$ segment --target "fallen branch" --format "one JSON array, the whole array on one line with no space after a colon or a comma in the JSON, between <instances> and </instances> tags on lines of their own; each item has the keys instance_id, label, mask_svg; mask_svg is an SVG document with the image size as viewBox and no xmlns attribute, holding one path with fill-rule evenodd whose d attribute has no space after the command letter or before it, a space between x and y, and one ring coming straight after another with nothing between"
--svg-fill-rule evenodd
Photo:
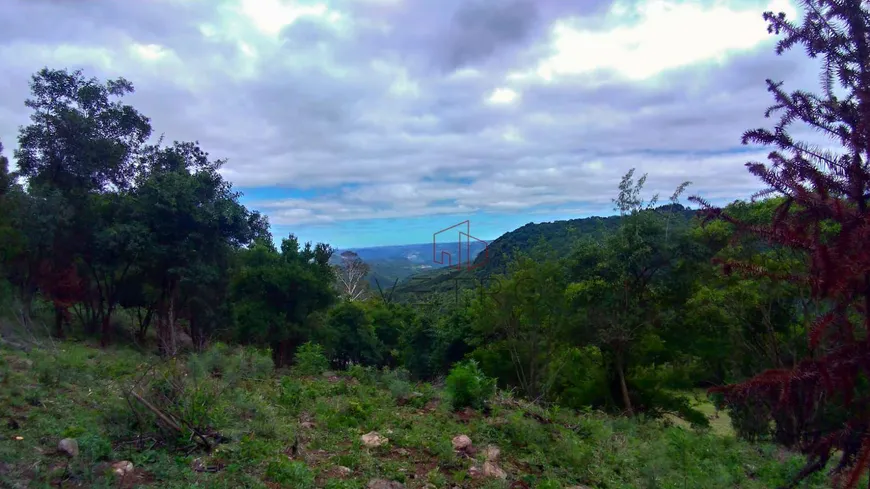
<instances>
[{"instance_id":1,"label":"fallen branch","mask_svg":"<svg viewBox=\"0 0 870 489\"><path fill-rule=\"evenodd\" d=\"M132 396L161 420L170 427L178 432L183 434L184 430L179 423L170 416L154 406L133 390L130 391ZM211 451L212 446L204 435L203 435L197 430L190 428L190 431L194 434L201 440L200 444L204 446L207 451Z\"/></svg>"}]
</instances>

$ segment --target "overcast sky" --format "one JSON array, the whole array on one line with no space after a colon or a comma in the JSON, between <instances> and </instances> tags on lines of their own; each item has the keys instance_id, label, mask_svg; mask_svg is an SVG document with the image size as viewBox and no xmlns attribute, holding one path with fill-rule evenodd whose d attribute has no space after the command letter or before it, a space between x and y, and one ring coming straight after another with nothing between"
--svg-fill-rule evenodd
<instances>
[{"instance_id":1,"label":"overcast sky","mask_svg":"<svg viewBox=\"0 0 870 489\"><path fill-rule=\"evenodd\" d=\"M815 88L816 67L798 52L777 57L761 13L767 9L796 14L789 0L668 1L536 0L104 0L2 0L0 7L5 28L0 43L0 137L11 157L19 126L27 123L29 113L24 104L31 75L42 67L78 69L102 79L122 76L133 82L137 92L127 100L152 119L155 132L171 140L198 140L213 157L229 159L223 174L245 193L244 203L268 214L277 238L292 231L304 240L325 241L337 247L428 242L435 231L469 218L474 236L490 239L526 223L610 213L620 177L631 167L649 174L647 189L666 198L681 181L692 180L689 192L720 202L749 197L759 184L743 167L748 160L763 160L767 150L740 146L742 131L771 123L762 116L772 99L765 89L764 78L785 80L789 88Z\"/></svg>"}]
</instances>

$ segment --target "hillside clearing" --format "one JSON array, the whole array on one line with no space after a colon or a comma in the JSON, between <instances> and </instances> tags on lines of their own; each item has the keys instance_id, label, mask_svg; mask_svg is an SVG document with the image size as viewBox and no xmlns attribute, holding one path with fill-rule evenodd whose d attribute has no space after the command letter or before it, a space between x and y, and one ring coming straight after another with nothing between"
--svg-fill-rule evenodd
<instances>
[{"instance_id":1,"label":"hillside clearing","mask_svg":"<svg viewBox=\"0 0 870 489\"><path fill-rule=\"evenodd\" d=\"M198 355L161 362L130 349L100 350L84 343L62 342L54 349L35 349L27 352L0 347L0 412L5 413L0 434L0 481L4 487L158 487L343 488L388 487L372 480L396 481L409 488L437 487L644 488L766 488L781 484L801 469L803 459L770 445L752 445L719 434L665 426L654 420L615 418L592 412L579 414L563 410L546 410L500 393L485 412L451 412L439 389L429 384L410 384L400 373L360 368L305 377L287 372L273 373L267 354L242 349L213 349ZM190 439L170 439L134 412L123 394L149 370L175 369L190 377L210 372L195 385L211 387L185 392L198 399L181 399L208 420L206 424L223 438L209 454ZM75 438L80 453L71 459L57 450L59 440ZM373 431L389 441L368 449L360 437ZM121 480L113 472L112 463L131 461L133 469ZM473 442L470 448L456 451L452 439L465 434ZM487 464L488 446L498 447L499 455ZM804 487L824 487L821 475Z\"/></svg>"}]
</instances>

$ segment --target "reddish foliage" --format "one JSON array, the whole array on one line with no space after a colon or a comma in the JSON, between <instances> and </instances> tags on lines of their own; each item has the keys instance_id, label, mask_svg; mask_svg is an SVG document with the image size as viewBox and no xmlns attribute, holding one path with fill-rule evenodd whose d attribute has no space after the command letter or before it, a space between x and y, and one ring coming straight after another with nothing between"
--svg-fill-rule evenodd
<instances>
[{"instance_id":1,"label":"reddish foliage","mask_svg":"<svg viewBox=\"0 0 870 489\"><path fill-rule=\"evenodd\" d=\"M69 307L86 300L87 292L84 281L80 278L74 265L59 266L46 260L41 263L36 274L36 282L44 297L50 301L60 313L64 322L69 323L70 319Z\"/></svg>"},{"instance_id":2,"label":"reddish foliage","mask_svg":"<svg viewBox=\"0 0 870 489\"><path fill-rule=\"evenodd\" d=\"M834 484L853 489L870 462L870 406L867 383L870 378L870 222L870 116L870 15L859 0L806 0L806 15L801 26L787 21L783 14L764 13L771 32L786 34L777 47L778 54L797 44L805 44L811 57L824 57L824 98L804 92L785 93L779 83L768 80L768 88L777 102L767 113L780 112L782 116L774 131L758 129L744 133L743 142L777 146L769 155L770 164L750 163L746 166L768 186L760 195L777 195L786 197L769 225L752 227L697 198L712 219L723 219L735 225L739 233L761 237L776 245L796 250L807 255L807 271L786 276L772 274L763 269L743 263L724 263L725 271L767 276L779 280L799 281L808 285L821 312L806 336L810 354L790 369L766 371L744 382L715 389L735 404L748 399L762 400L772 408L777 424L789 424L796 436L790 441L809 456L807 464L790 487L814 472L824 469L837 450L842 454L834 469ZM785 129L795 121L801 121L833 139L844 151L840 154L792 140ZM840 99L831 91L835 78L848 94Z\"/></svg>"}]
</instances>

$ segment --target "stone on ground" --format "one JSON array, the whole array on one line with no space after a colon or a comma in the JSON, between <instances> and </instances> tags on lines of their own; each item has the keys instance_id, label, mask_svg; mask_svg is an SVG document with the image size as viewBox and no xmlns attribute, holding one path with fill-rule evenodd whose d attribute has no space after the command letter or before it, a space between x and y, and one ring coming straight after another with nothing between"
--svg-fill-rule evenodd
<instances>
[{"instance_id":1,"label":"stone on ground","mask_svg":"<svg viewBox=\"0 0 870 489\"><path fill-rule=\"evenodd\" d=\"M78 444L76 440L71 438L67 438L60 440L57 449L70 457L77 457L79 453L79 449Z\"/></svg>"},{"instance_id":2,"label":"stone on ground","mask_svg":"<svg viewBox=\"0 0 870 489\"><path fill-rule=\"evenodd\" d=\"M507 479L507 475L504 470L503 470L494 463L489 461L486 461L483 466L483 476L488 477L497 478L503 480Z\"/></svg>"},{"instance_id":3,"label":"stone on ground","mask_svg":"<svg viewBox=\"0 0 870 489\"><path fill-rule=\"evenodd\" d=\"M472 441L468 436L463 434L464 435L458 435L452 439L452 442L454 450L465 450L472 445Z\"/></svg>"},{"instance_id":4,"label":"stone on ground","mask_svg":"<svg viewBox=\"0 0 870 489\"><path fill-rule=\"evenodd\" d=\"M134 467L132 463L128 461L120 461L112 464L112 466L114 473L120 476L123 476L133 471Z\"/></svg>"},{"instance_id":5,"label":"stone on ground","mask_svg":"<svg viewBox=\"0 0 870 489\"><path fill-rule=\"evenodd\" d=\"M378 433L374 431L368 433L361 436L361 439L364 445L368 448L373 448L378 447L388 442L388 438L384 437Z\"/></svg>"}]
</instances>

